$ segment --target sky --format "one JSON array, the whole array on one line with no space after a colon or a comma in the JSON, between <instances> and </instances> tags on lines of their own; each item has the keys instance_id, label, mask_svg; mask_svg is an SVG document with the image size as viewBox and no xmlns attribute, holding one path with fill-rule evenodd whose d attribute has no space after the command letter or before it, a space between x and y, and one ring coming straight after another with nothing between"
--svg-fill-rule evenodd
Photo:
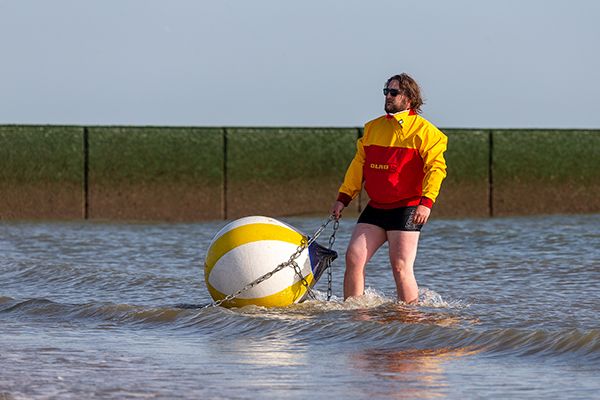
<instances>
[{"instance_id":1,"label":"sky","mask_svg":"<svg viewBox=\"0 0 600 400\"><path fill-rule=\"evenodd\" d=\"M594 0L424 0L420 1L386 0L217 0L209 1L197 0L0 0L0 124L135 125L186 126L323 126L356 127L384 113L382 87L389 76L406 71L421 85L425 100L423 116L441 128L600 128L600 1Z\"/></svg>"}]
</instances>

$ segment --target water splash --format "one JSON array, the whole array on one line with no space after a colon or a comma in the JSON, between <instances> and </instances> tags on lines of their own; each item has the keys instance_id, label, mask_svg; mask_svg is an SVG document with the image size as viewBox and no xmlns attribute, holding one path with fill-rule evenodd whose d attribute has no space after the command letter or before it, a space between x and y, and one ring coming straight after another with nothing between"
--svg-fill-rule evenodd
<instances>
[{"instance_id":1,"label":"water splash","mask_svg":"<svg viewBox=\"0 0 600 400\"><path fill-rule=\"evenodd\" d=\"M383 293L375 289L369 287L366 288L363 296L357 297L351 297L346 300L344 308L350 310L354 309L373 308L381 306L395 301L395 299L388 297Z\"/></svg>"},{"instance_id":2,"label":"water splash","mask_svg":"<svg viewBox=\"0 0 600 400\"><path fill-rule=\"evenodd\" d=\"M355 297L351 297L345 300L341 297L333 295L329 301L326 293L314 289L315 298L304 302L283 307L269 309L264 307L256 306L248 306L237 309L243 313L248 314L281 314L314 313L332 311L337 311L367 309L374 309L382 307L399 305L405 307L419 309L419 308L462 309L471 306L458 299L447 300L443 299L441 295L431 289L425 288L420 288L419 293L419 300L417 304L411 305L405 303L374 288L367 287L363 296Z\"/></svg>"},{"instance_id":3,"label":"water splash","mask_svg":"<svg viewBox=\"0 0 600 400\"><path fill-rule=\"evenodd\" d=\"M345 301L337 296L333 296L330 302L335 308L349 310L355 309L374 308L386 305L393 303L408 306L434 308L463 309L467 308L471 305L459 299L445 299L438 293L428 288L423 287L419 289L419 298L417 304L410 305L398 300L395 296L390 296L374 288L367 287L363 296L349 298ZM315 300L309 301L302 304L308 304L316 302L323 302L327 303L326 294L321 292L315 291L317 296Z\"/></svg>"},{"instance_id":4,"label":"water splash","mask_svg":"<svg viewBox=\"0 0 600 400\"><path fill-rule=\"evenodd\" d=\"M434 291L430 289L426 288L419 288L419 297L418 306L434 308L440 308L461 309L468 308L471 304L465 303L461 300L457 299L448 300L444 300L441 295Z\"/></svg>"}]
</instances>

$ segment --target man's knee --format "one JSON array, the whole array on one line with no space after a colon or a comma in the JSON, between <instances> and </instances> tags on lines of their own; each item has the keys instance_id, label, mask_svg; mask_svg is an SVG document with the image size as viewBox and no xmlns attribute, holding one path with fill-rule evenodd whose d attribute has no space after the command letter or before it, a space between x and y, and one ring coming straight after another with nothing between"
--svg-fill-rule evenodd
<instances>
[{"instance_id":1,"label":"man's knee","mask_svg":"<svg viewBox=\"0 0 600 400\"><path fill-rule=\"evenodd\" d=\"M362 252L354 248L349 248L346 253L345 260L346 258L346 266L351 268L355 268L364 266L366 259L366 252Z\"/></svg>"},{"instance_id":2,"label":"man's knee","mask_svg":"<svg viewBox=\"0 0 600 400\"><path fill-rule=\"evenodd\" d=\"M413 273L412 268L412 264L406 261L406 260L401 259L399 260L394 260L392 263L392 268L395 274L396 274L401 277L412 274Z\"/></svg>"}]
</instances>

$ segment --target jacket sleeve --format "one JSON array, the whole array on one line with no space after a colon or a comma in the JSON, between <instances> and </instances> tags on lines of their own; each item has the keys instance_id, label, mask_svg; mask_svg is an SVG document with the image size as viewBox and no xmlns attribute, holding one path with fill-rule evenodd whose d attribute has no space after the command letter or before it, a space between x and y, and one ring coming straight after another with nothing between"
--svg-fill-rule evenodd
<instances>
[{"instance_id":1,"label":"jacket sleeve","mask_svg":"<svg viewBox=\"0 0 600 400\"><path fill-rule=\"evenodd\" d=\"M363 167L365 159L365 153L363 145L363 137L357 140L357 151L346 172L344 180L339 189L338 200L342 202L346 206L359 194L362 188L363 174Z\"/></svg>"},{"instance_id":2,"label":"jacket sleeve","mask_svg":"<svg viewBox=\"0 0 600 400\"><path fill-rule=\"evenodd\" d=\"M425 175L423 180L422 189L422 195L424 198L421 203L429 207L433 205L439 193L442 181L446 176L447 165L444 156L447 146L448 138L441 131L433 126L430 126L427 130L421 141L421 146L419 150L421 156L424 162L424 171Z\"/></svg>"}]
</instances>

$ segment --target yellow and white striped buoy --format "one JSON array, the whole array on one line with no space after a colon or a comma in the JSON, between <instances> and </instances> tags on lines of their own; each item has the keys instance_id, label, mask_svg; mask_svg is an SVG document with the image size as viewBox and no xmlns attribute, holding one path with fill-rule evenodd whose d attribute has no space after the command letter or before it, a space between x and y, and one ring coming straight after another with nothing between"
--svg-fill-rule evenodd
<instances>
[{"instance_id":1,"label":"yellow and white striped buoy","mask_svg":"<svg viewBox=\"0 0 600 400\"><path fill-rule=\"evenodd\" d=\"M300 245L304 235L294 228L273 218L258 216L252 216L236 220L228 224L215 235L209 246L205 262L205 281L211 297L216 301L236 292L259 277L275 269L278 265L287 261ZM222 304L227 307L239 307L247 305L272 306L285 306L304 300L307 290L300 278L295 272L293 267L285 267L266 280L242 293L235 298ZM337 254L313 242L309 248L304 250L296 260L306 280L311 287L316 283L324 268L321 258L325 256L333 259Z\"/></svg>"}]
</instances>

